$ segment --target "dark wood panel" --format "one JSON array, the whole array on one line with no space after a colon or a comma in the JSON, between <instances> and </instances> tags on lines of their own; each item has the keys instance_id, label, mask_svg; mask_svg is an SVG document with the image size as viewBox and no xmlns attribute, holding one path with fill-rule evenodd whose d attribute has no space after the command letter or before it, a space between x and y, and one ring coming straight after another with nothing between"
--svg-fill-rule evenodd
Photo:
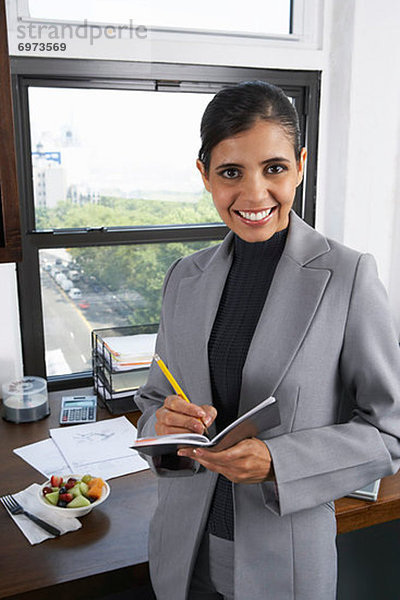
<instances>
[{"instance_id":1,"label":"dark wood panel","mask_svg":"<svg viewBox=\"0 0 400 600\"><path fill-rule=\"evenodd\" d=\"M5 0L0 0L0 262L12 262L21 260L21 240L18 193L17 184L15 150L11 93L9 58L8 53Z\"/></svg>"}]
</instances>

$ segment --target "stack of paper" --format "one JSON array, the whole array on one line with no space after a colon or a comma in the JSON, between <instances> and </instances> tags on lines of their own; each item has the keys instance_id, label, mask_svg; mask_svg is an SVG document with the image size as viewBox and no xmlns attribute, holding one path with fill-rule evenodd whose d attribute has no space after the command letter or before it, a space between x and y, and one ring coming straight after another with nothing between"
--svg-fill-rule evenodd
<instances>
[{"instance_id":1,"label":"stack of paper","mask_svg":"<svg viewBox=\"0 0 400 600\"><path fill-rule=\"evenodd\" d=\"M138 388L146 383L148 376L148 369L140 370L136 369L130 372L116 373L111 374L107 369L103 369L98 372L100 376L101 382L108 387L111 392L112 390L113 397L124 396L138 389Z\"/></svg>"},{"instance_id":2,"label":"stack of paper","mask_svg":"<svg viewBox=\"0 0 400 600\"><path fill-rule=\"evenodd\" d=\"M155 351L156 333L147 334L96 336L96 341L93 366L94 386L97 395L112 414L120 414L132 411L137 409L134 399L137 389L146 383L149 369ZM113 334L113 329L104 331ZM133 328L121 328L125 330Z\"/></svg>"},{"instance_id":3,"label":"stack of paper","mask_svg":"<svg viewBox=\"0 0 400 600\"><path fill-rule=\"evenodd\" d=\"M151 364L155 349L156 333L151 334L143 334L127 336L104 337L102 341L98 340L98 351L103 353L104 358L110 363L109 366L114 371L127 371L127 370L148 368Z\"/></svg>"},{"instance_id":4,"label":"stack of paper","mask_svg":"<svg viewBox=\"0 0 400 600\"><path fill-rule=\"evenodd\" d=\"M129 447L137 436L137 430L125 416L86 424L50 429L51 438L40 442L15 449L14 452L30 464L48 478L55 474L83 474L88 473L106 480L123 475L149 468L147 462Z\"/></svg>"}]
</instances>

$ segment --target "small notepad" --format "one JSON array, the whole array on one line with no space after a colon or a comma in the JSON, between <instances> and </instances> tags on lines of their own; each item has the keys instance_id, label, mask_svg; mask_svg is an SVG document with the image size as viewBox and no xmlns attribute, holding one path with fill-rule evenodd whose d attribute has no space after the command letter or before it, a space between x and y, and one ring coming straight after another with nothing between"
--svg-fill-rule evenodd
<instances>
[{"instance_id":1,"label":"small notepad","mask_svg":"<svg viewBox=\"0 0 400 600\"><path fill-rule=\"evenodd\" d=\"M220 451L230 447L244 439L257 436L262 431L278 426L280 423L280 415L277 403L275 397L269 397L256 406L252 409L241 416L228 426L211 440L203 435L193 433L173 434L158 436L151 438L138 438L131 448L148 455L153 456L158 456L164 454L171 454L184 447L204 447L211 450Z\"/></svg>"}]
</instances>

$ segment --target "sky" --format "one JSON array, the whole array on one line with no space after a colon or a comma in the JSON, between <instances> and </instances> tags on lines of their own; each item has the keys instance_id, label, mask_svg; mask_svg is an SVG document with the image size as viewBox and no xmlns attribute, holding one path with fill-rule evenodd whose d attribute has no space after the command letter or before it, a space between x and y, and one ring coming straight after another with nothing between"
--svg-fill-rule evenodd
<instances>
[{"instance_id":1,"label":"sky","mask_svg":"<svg viewBox=\"0 0 400 600\"><path fill-rule=\"evenodd\" d=\"M126 192L137 189L178 191L199 193L204 188L195 164L200 144L200 122L202 113L214 94L134 91L130 90L103 90L30 87L29 92L32 150L35 151L38 143L43 144L43 151L61 151L62 166L67 170L67 184L87 185L100 189L119 189ZM67 143L67 132L71 132L70 144Z\"/></svg>"}]
</instances>

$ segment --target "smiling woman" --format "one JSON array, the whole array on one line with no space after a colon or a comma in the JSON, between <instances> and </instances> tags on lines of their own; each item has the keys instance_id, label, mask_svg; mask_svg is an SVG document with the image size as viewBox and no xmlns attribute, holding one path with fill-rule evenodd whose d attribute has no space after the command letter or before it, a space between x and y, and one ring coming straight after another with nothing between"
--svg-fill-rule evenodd
<instances>
[{"instance_id":1,"label":"smiling woman","mask_svg":"<svg viewBox=\"0 0 400 600\"><path fill-rule=\"evenodd\" d=\"M306 151L300 144L300 130L297 112L283 92L276 87L260 81L240 84L236 88L222 91L209 104L203 116L201 125L202 143L197 164L207 191L211 192L215 206L226 225L243 239L250 242L267 240L275 233L287 227L289 213L293 205L296 189L302 183Z\"/></svg>"},{"instance_id":2,"label":"smiling woman","mask_svg":"<svg viewBox=\"0 0 400 600\"><path fill-rule=\"evenodd\" d=\"M270 238L277 232L286 228L288 224L289 214L293 204L297 186L302 182L306 151L303 147L300 152L300 157L297 162L293 143L282 125L260 119L249 129L219 142L213 149L208 173L201 161L197 160L197 165L202 175L206 189L212 194L214 202L219 214L228 227L243 239L249 242L264 241Z\"/></svg>"},{"instance_id":3,"label":"smiling woman","mask_svg":"<svg viewBox=\"0 0 400 600\"><path fill-rule=\"evenodd\" d=\"M336 596L336 523L331 501L383 476L396 472L400 463L400 350L373 258L346 247L312 229L292 211L296 190L302 180L307 151L300 146L298 120L289 99L274 85L255 80L221 90L206 108L201 127L202 145L196 165L220 215L230 230L222 244L175 261L165 276L161 320L155 349L179 380L191 403L173 394L153 364L148 380L134 398L143 415L138 422L139 437L199 431L199 418L213 435L271 395L277 399L282 423L216 453L204 448L181 448L177 454L157 456L147 459L159 478L159 504L152 521L150 540L150 568L157 599L224 600L333 600ZM173 481L163 478L180 476Z\"/></svg>"}]
</instances>

